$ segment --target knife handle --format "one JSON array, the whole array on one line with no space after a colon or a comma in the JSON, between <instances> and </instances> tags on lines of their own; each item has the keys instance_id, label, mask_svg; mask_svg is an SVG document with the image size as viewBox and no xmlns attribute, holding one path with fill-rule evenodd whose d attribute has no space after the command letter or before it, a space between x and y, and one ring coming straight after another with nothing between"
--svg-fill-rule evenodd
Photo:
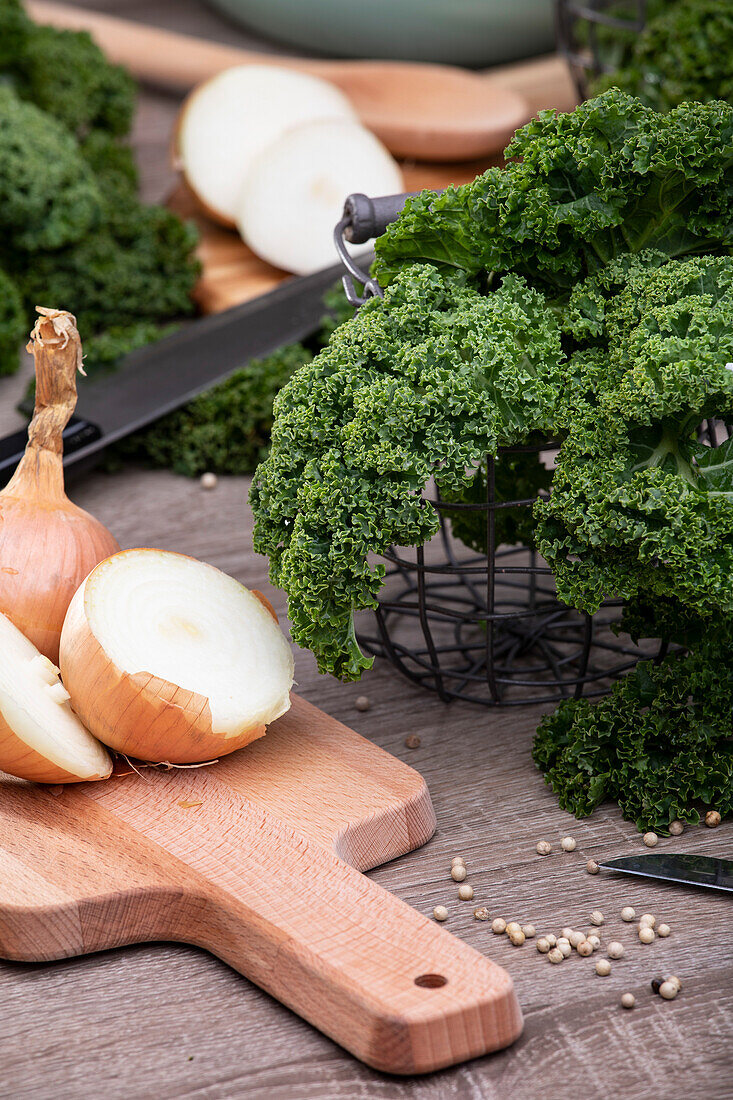
<instances>
[{"instance_id":1,"label":"knife handle","mask_svg":"<svg viewBox=\"0 0 733 1100\"><path fill-rule=\"evenodd\" d=\"M102 438L102 432L98 426L82 418L72 417L62 435L65 460L86 446ZM0 486L4 486L10 479L24 453L28 438L26 429L21 429L0 439Z\"/></svg>"}]
</instances>

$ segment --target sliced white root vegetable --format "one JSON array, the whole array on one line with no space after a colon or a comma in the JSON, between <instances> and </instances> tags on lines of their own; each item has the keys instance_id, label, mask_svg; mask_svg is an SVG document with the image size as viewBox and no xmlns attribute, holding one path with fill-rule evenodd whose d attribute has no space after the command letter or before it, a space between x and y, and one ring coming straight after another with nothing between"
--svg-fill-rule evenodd
<instances>
[{"instance_id":1,"label":"sliced white root vegetable","mask_svg":"<svg viewBox=\"0 0 733 1100\"><path fill-rule=\"evenodd\" d=\"M208 761L235 750L264 734L266 725L289 709L294 664L291 649L266 601L214 567L185 556L154 549L138 549L119 552L95 568L73 598L62 630L60 663L64 680L80 718L103 743L126 755L153 762L192 763Z\"/></svg>"},{"instance_id":2,"label":"sliced white root vegetable","mask_svg":"<svg viewBox=\"0 0 733 1100\"><path fill-rule=\"evenodd\" d=\"M278 267L297 274L305 274L337 263L332 230L342 215L344 201L353 191L375 196L402 192L403 180L400 168L387 150L373 134L357 124L346 121L310 123L289 131L266 148L253 164L242 188L238 210L237 225L244 239L257 255ZM355 254L370 250L368 244L349 249Z\"/></svg>"},{"instance_id":3,"label":"sliced white root vegetable","mask_svg":"<svg viewBox=\"0 0 733 1100\"><path fill-rule=\"evenodd\" d=\"M58 669L11 622L4 614L0 614L0 770L19 778L52 784L105 779L112 773L112 761L106 750L84 727L69 705L69 695L60 682Z\"/></svg>"},{"instance_id":4,"label":"sliced white root vegetable","mask_svg":"<svg viewBox=\"0 0 733 1100\"><path fill-rule=\"evenodd\" d=\"M274 66L238 66L218 74L195 89L184 103L178 121L176 137L176 155L188 186L208 213L225 224L234 226L241 187L252 163L267 145L294 126L321 119L357 119L348 99L332 84L309 75Z\"/></svg>"}]
</instances>

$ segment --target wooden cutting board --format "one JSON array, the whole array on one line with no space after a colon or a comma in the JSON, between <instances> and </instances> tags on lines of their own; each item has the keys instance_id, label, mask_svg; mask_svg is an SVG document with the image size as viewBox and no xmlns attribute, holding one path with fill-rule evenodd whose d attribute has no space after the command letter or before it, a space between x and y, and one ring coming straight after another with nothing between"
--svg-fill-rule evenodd
<instances>
[{"instance_id":1,"label":"wooden cutting board","mask_svg":"<svg viewBox=\"0 0 733 1100\"><path fill-rule=\"evenodd\" d=\"M436 829L427 785L417 772L296 696L291 711L272 726L263 739L211 766L172 771L124 769L106 782L49 788L0 777L0 955L9 960L48 961L143 941L172 940L194 944L212 952L374 1068L400 1074L428 1072L506 1046L520 1035L523 1020L508 973L361 873L425 844Z\"/></svg>"}]
</instances>

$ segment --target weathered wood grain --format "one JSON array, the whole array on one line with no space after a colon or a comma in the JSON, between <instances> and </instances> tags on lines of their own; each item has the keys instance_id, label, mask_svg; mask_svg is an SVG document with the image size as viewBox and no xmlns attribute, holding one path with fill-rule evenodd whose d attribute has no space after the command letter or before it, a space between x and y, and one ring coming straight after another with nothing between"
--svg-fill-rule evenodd
<instances>
[{"instance_id":1,"label":"weathered wood grain","mask_svg":"<svg viewBox=\"0 0 733 1100\"><path fill-rule=\"evenodd\" d=\"M76 1100L81 1096L114 1100L409 1100L639 1100L729 1100L733 1095L733 908L723 895L585 874L585 859L640 851L640 837L613 809L603 808L581 823L561 811L529 759L539 708L494 712L464 705L445 706L381 666L366 675L360 684L342 685L317 674L309 654L296 653L299 693L421 771L428 783L438 818L438 833L427 846L371 873L375 880L427 915L439 900L452 911L446 927L511 972L525 1015L525 1034L511 1049L423 1079L400 1080L369 1070L220 962L200 950L168 945L134 947L49 965L0 964L0 1095L17 1100ZM93 474L71 493L75 500L98 516L125 546L150 543L200 556L263 590L282 614L285 600L264 581L266 563L250 551L251 524L245 479L222 479L214 493L173 475L129 470L116 477ZM481 902L495 915L533 921L539 931L556 931L566 923L586 929L585 918L596 907L607 915L602 937L624 941L628 952L606 979L595 976L592 959L574 958L555 968L537 953L531 941L516 949L471 915ZM92 0L91 4L228 41L240 34L195 1L157 2ZM145 94L137 135L149 198L163 197L171 185L162 143L164 116L174 117L176 104ZM692 829L663 848L733 856L733 825ZM654 913L673 927L670 938L643 947L617 914L624 903ZM475 902L459 903L447 868L457 852L467 860ZM652 976L678 973L685 987L675 1002L662 1002L648 987ZM13 423L12 400L20 385L15 378L0 383L0 427ZM569 832L579 841L576 853L560 855L556 843ZM542 860L533 850L540 836L553 842L557 850ZM627 1013L618 1006L621 992L634 991L638 1007ZM354 699L364 693L372 700L368 713L355 712ZM419 749L407 750L403 739L413 731L422 737Z\"/></svg>"}]
</instances>

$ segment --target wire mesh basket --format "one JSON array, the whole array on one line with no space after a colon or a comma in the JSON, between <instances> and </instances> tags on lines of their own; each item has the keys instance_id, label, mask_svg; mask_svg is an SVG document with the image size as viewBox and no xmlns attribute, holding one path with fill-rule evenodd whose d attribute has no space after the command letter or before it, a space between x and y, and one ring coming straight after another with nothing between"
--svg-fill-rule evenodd
<instances>
[{"instance_id":1,"label":"wire mesh basket","mask_svg":"<svg viewBox=\"0 0 733 1100\"><path fill-rule=\"evenodd\" d=\"M512 466L520 460L532 460L547 473L547 486L557 444L544 440L523 446L501 448L495 458L487 455L481 476L473 482L481 490L458 502L444 497L435 483L423 494L424 506L436 508L440 522L439 533L423 547L391 547L382 557L387 572L376 612L362 612L357 618L357 637L364 651L390 661L409 680L437 693L445 701L460 699L492 706L556 702L565 697L605 693L614 679L633 666L640 656L659 654L659 642L643 648L615 630L620 616L620 602L609 602L594 616L578 613L557 599L552 572L532 545L532 509L537 494L513 499ZM346 272L343 284L349 301L358 308L370 297L382 295L381 288L348 252L346 243L362 244L377 236L399 215L407 195L372 198L354 194L347 199L344 216L335 229L334 240Z\"/></svg>"},{"instance_id":2,"label":"wire mesh basket","mask_svg":"<svg viewBox=\"0 0 733 1100\"><path fill-rule=\"evenodd\" d=\"M587 98L591 81L601 75L613 73L620 67L624 54L633 44L635 38L644 28L647 16L647 0L588 0L584 4L573 0L555 0L555 19L557 50L567 61L580 100Z\"/></svg>"}]
</instances>

